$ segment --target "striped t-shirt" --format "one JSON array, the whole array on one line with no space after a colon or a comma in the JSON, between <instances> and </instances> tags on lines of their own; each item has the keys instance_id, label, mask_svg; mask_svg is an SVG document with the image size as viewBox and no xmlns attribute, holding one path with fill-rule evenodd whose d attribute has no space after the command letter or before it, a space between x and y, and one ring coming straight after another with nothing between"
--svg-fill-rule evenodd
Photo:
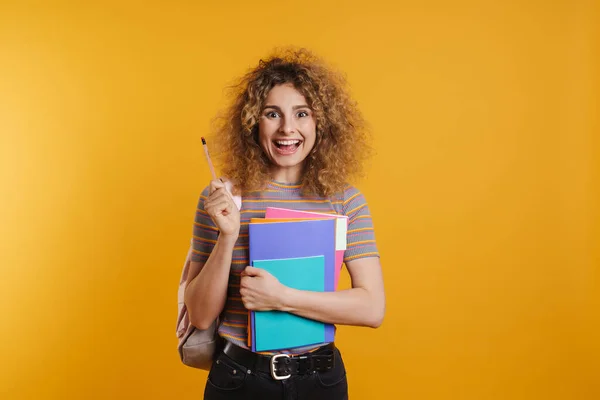
<instances>
[{"instance_id":1,"label":"striped t-shirt","mask_svg":"<svg viewBox=\"0 0 600 400\"><path fill-rule=\"evenodd\" d=\"M316 196L306 196L302 194L300 185L286 184L271 181L265 190L245 193L242 201L240 234L233 251L226 303L218 331L220 336L244 348L248 348L247 337L248 310L244 307L240 294L240 274L249 263L248 236L248 224L252 218L264 218L267 207L275 207L348 216L347 247L344 254L344 262L366 257L379 257L376 245L372 221L364 196L354 186L347 186L343 193L327 198ZM208 186L201 194L196 214L193 233L193 249L192 260L198 262L206 262L217 240L218 230L212 220L203 208L209 192ZM309 351L319 346L309 346L290 350L267 352L268 354L285 353L301 353Z\"/></svg>"}]
</instances>

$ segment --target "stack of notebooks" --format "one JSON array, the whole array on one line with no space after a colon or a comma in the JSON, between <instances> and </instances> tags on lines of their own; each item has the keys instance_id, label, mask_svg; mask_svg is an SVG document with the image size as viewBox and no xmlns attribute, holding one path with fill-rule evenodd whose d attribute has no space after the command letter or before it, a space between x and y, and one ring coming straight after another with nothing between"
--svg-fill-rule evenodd
<instances>
[{"instance_id":1,"label":"stack of notebooks","mask_svg":"<svg viewBox=\"0 0 600 400\"><path fill-rule=\"evenodd\" d=\"M266 270L277 278L283 285L300 290L323 292L336 291L345 250L348 221L346 216L301 211L268 207L264 218L252 218L249 225L249 251L250 265ZM270 351L334 342L335 326L281 311L249 311L248 337L249 345L255 352Z\"/></svg>"}]
</instances>

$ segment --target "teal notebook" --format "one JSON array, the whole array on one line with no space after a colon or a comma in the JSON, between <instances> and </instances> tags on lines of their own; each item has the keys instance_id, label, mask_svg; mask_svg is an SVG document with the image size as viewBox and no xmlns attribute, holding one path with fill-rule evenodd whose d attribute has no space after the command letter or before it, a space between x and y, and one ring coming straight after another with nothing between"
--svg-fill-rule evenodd
<instances>
[{"instance_id":1,"label":"teal notebook","mask_svg":"<svg viewBox=\"0 0 600 400\"><path fill-rule=\"evenodd\" d=\"M255 311L254 315L253 338L253 348L257 351L265 351L285 349L321 343L325 342L325 323L301 317L291 313L276 311ZM277 278L283 285L301 290L324 292L325 288L325 263L324 256L308 257L271 260L253 260L253 266L264 269Z\"/></svg>"}]
</instances>

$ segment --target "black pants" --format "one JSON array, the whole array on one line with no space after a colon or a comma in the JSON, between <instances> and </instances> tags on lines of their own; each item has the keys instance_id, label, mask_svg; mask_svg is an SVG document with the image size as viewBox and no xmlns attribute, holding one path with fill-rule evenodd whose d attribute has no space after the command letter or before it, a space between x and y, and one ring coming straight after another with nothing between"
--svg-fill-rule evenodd
<instances>
[{"instance_id":1,"label":"black pants","mask_svg":"<svg viewBox=\"0 0 600 400\"><path fill-rule=\"evenodd\" d=\"M336 347L334 351L335 363L333 368L325 372L315 372L304 375L294 375L285 380L274 380L270 374L250 370L246 367L237 363L223 353L219 354L213 362L206 384L204 395L204 400L250 400L254 399L261 400L326 400L348 400L348 385L346 377L346 372L340 352Z\"/></svg>"}]
</instances>

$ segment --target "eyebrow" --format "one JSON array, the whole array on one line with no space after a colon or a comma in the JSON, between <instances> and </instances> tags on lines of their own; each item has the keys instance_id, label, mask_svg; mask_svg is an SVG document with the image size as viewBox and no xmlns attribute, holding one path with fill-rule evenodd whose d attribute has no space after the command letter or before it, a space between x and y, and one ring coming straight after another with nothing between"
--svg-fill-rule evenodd
<instances>
[{"instance_id":1,"label":"eyebrow","mask_svg":"<svg viewBox=\"0 0 600 400\"><path fill-rule=\"evenodd\" d=\"M263 109L263 110L266 109L270 108L273 109L280 111L281 111L281 108L275 105L265 105ZM296 105L291 108L294 110L302 108L306 108L310 109L311 108L307 105L306 104L302 105Z\"/></svg>"}]
</instances>

